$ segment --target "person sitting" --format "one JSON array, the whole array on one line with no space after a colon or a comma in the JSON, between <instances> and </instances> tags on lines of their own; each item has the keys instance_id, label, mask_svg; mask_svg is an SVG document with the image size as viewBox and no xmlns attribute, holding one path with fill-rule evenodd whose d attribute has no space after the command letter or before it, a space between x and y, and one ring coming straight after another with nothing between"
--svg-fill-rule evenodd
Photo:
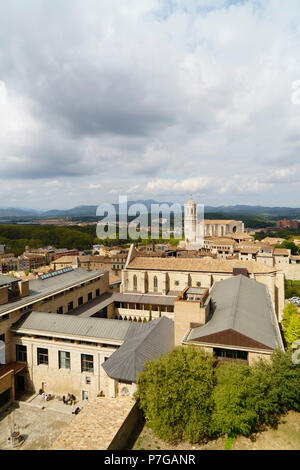
<instances>
[{"instance_id":1,"label":"person sitting","mask_svg":"<svg viewBox=\"0 0 300 470\"><path fill-rule=\"evenodd\" d=\"M75 409L76 410L71 413L76 415L82 410L78 407Z\"/></svg>"}]
</instances>

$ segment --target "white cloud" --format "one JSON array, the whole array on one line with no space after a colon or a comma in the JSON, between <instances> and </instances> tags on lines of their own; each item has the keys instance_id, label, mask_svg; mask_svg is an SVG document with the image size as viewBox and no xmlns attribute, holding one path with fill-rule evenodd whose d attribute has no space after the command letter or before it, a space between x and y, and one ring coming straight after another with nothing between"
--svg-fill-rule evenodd
<instances>
[{"instance_id":1,"label":"white cloud","mask_svg":"<svg viewBox=\"0 0 300 470\"><path fill-rule=\"evenodd\" d=\"M300 138L300 107L292 102L293 85L300 77L300 5L298 0L290 0L283 5L279 0L252 0L237 2L219 0L191 2L187 0L132 0L123 5L113 0L76 0L62 4L56 0L39 7L36 1L28 0L26 10L21 10L16 0L3 5L0 26L3 39L0 69L0 207L13 200L32 206L61 205L60 192L53 189L53 200L43 191L38 201L26 190L32 188L60 188L64 195L64 204L91 203L91 194L103 199L127 193L137 198L156 196L166 198L177 197L183 200L192 192L202 197L204 191L209 203L218 204L245 202L267 204L292 204L300 195L298 186ZM21 181L24 197L19 198ZM284 192L278 190L283 184L287 185Z\"/></svg>"}]
</instances>

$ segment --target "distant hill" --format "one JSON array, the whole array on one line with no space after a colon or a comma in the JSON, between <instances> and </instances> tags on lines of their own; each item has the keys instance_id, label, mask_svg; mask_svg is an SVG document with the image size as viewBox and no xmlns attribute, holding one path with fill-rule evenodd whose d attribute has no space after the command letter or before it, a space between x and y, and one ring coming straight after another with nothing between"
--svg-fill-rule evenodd
<instances>
[{"instance_id":1,"label":"distant hill","mask_svg":"<svg viewBox=\"0 0 300 470\"><path fill-rule=\"evenodd\" d=\"M275 220L281 218L293 218L300 219L300 208L280 207L252 206L246 205L223 206L205 206L205 213L212 218L212 214L224 214L224 217L236 217L244 215L252 215ZM61 210L55 209L46 211L30 210L6 207L0 209L0 219L31 218L63 217L96 217L97 205L81 205L71 209ZM150 199L151 200L144 200L128 201L128 208L133 204L144 204L149 211L152 204L164 204L161 202ZM118 211L118 205L114 204L117 213ZM173 202L165 202L165 204L171 205Z\"/></svg>"},{"instance_id":2,"label":"distant hill","mask_svg":"<svg viewBox=\"0 0 300 470\"><path fill-rule=\"evenodd\" d=\"M235 214L260 215L266 217L274 216L275 218L282 217L296 218L300 218L300 208L280 207L254 206L242 205L237 205L233 206L220 206L216 207L210 206L205 206L205 211L208 212L226 213Z\"/></svg>"},{"instance_id":3,"label":"distant hill","mask_svg":"<svg viewBox=\"0 0 300 470\"><path fill-rule=\"evenodd\" d=\"M20 217L37 216L42 214L44 212L33 210L27 210L15 208L9 208L11 207L7 208L0 208L0 216L1 218L14 217Z\"/></svg>"}]
</instances>

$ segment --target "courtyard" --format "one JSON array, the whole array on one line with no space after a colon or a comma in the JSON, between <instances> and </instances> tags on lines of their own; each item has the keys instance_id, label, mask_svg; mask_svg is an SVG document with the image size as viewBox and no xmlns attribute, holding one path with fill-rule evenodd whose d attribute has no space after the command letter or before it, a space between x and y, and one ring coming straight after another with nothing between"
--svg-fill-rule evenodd
<instances>
[{"instance_id":1,"label":"courtyard","mask_svg":"<svg viewBox=\"0 0 300 470\"><path fill-rule=\"evenodd\" d=\"M73 413L77 407L82 408L87 402L80 402L75 405L65 405L62 401L55 399L45 402L40 395L35 396L25 396L20 400L12 403L2 410L0 414L0 450L47 450L63 431L72 421L76 417ZM19 446L13 448L10 439L10 431L15 425L23 438L23 443Z\"/></svg>"}]
</instances>

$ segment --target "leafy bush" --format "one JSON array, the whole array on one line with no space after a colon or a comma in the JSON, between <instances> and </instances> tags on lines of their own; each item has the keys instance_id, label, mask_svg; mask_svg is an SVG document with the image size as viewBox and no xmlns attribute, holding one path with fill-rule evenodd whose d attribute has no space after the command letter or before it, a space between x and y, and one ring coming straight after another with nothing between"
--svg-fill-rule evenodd
<instances>
[{"instance_id":1,"label":"leafy bush","mask_svg":"<svg viewBox=\"0 0 300 470\"><path fill-rule=\"evenodd\" d=\"M213 407L212 393L215 383L213 364L213 359L194 346L187 347L176 347L165 356L160 356L157 360L147 361L144 372L140 373L138 379L138 389L137 396L140 408L143 410L148 426L153 429L157 436L167 441L173 441L179 439L186 439L193 443L198 442L208 437L210 433L210 424Z\"/></svg>"},{"instance_id":2,"label":"leafy bush","mask_svg":"<svg viewBox=\"0 0 300 470\"><path fill-rule=\"evenodd\" d=\"M167 441L182 439L195 443L208 438L226 435L230 442L238 435L248 435L261 429L263 425L276 426L281 415L289 410L300 411L299 391L300 387L300 366L292 363L291 352L274 351L269 361L259 360L251 367L239 362L223 363L214 368L214 359L195 347L191 346L185 348L177 347L164 356L146 363L145 371L139 374L137 396L140 408L143 410L148 426L153 429L157 436Z\"/></svg>"},{"instance_id":3,"label":"leafy bush","mask_svg":"<svg viewBox=\"0 0 300 470\"><path fill-rule=\"evenodd\" d=\"M248 406L249 395L251 394L251 370L249 366L239 363L225 363L217 367L216 371L217 383L213 395L215 406L212 421L212 426L216 433L222 435L235 436L241 434L248 436L256 425L258 418L257 411Z\"/></svg>"},{"instance_id":4,"label":"leafy bush","mask_svg":"<svg viewBox=\"0 0 300 470\"><path fill-rule=\"evenodd\" d=\"M296 306L292 303L288 303L285 307L283 311L282 321L283 331L286 342L288 346L291 346L293 342L300 339L300 315Z\"/></svg>"},{"instance_id":5,"label":"leafy bush","mask_svg":"<svg viewBox=\"0 0 300 470\"><path fill-rule=\"evenodd\" d=\"M289 410L300 412L300 364L297 365L292 362L292 352L290 351L285 352L279 351L273 351L271 366L269 372L272 378L272 393L276 396L278 404L282 412L285 412Z\"/></svg>"}]
</instances>

